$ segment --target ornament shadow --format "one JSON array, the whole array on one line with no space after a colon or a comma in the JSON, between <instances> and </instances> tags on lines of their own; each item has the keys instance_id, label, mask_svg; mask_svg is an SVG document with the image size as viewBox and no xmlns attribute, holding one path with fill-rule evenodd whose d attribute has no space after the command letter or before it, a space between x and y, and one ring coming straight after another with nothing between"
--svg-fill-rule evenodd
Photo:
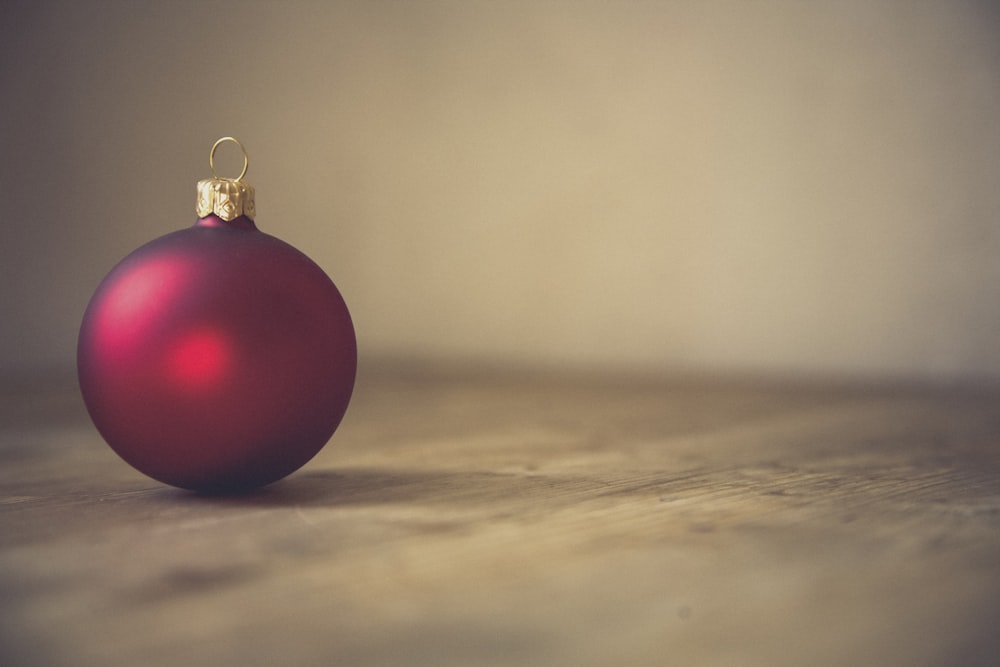
<instances>
[{"instance_id":1,"label":"ornament shadow","mask_svg":"<svg viewBox=\"0 0 1000 667\"><path fill-rule=\"evenodd\" d=\"M565 491L567 495L573 495L588 485L587 481L562 477L552 478L543 475L476 471L428 470L415 471L371 468L350 468L338 470L320 470L300 472L267 486L243 494L227 495L207 495L172 489L168 491L178 499L209 504L248 507L340 507L403 503L432 504L459 504L463 506L481 506L493 503L499 498L530 502L532 498L551 497Z\"/></svg>"}]
</instances>

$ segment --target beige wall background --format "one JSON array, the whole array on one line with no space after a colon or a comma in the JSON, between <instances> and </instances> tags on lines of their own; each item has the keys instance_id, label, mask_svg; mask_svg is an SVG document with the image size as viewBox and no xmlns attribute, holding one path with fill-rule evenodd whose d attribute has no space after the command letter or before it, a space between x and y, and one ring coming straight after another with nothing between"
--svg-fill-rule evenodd
<instances>
[{"instance_id":1,"label":"beige wall background","mask_svg":"<svg viewBox=\"0 0 1000 667\"><path fill-rule=\"evenodd\" d=\"M257 187L258 227L298 246L329 272L352 308L363 354L652 369L951 378L1000 378L1000 14L989 3L894 0L829 2L711 0L667 2L5 2L0 20L0 369L7 373L72 367L79 319L96 284L118 259L150 239L193 223L194 182L208 175L207 152L216 137L235 134L250 150L249 181Z\"/></svg>"}]
</instances>

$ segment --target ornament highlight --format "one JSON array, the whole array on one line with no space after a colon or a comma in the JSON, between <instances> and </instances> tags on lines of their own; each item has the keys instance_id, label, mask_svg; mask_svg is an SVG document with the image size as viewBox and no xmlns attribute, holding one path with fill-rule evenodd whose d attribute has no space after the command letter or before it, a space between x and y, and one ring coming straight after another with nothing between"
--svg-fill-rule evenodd
<instances>
[{"instance_id":1,"label":"ornament highlight","mask_svg":"<svg viewBox=\"0 0 1000 667\"><path fill-rule=\"evenodd\" d=\"M353 391L357 361L356 339L350 313L338 289L326 274L302 252L255 227L255 189L243 180L249 160L241 142L226 136L213 145L208 159L214 177L198 182L197 223L153 240L122 259L100 283L86 310L80 329L77 358L81 392L93 423L112 449L134 468L163 483L208 493L242 492L281 479L312 459L331 437L344 416ZM235 180L217 176L213 158L220 144L233 142L243 151L244 169Z\"/></svg>"}]
</instances>

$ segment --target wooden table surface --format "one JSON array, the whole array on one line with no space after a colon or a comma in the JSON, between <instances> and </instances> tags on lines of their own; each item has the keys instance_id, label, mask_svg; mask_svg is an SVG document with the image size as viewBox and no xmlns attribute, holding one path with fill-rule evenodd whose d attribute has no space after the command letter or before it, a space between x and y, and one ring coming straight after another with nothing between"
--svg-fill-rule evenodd
<instances>
[{"instance_id":1,"label":"wooden table surface","mask_svg":"<svg viewBox=\"0 0 1000 667\"><path fill-rule=\"evenodd\" d=\"M10 384L0 398L0 665L79 666L242 665L602 665L1000 665L1000 390L980 387L839 385L425 368L368 362L344 424L320 456L288 479L243 497L204 497L152 483L120 461L91 428L72 383Z\"/></svg>"}]
</instances>

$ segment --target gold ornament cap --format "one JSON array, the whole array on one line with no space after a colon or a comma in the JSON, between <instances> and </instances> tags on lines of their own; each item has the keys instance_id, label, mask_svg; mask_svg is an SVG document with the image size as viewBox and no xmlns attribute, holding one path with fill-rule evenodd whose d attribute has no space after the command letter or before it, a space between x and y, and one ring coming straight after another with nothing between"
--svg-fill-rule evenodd
<instances>
[{"instance_id":1,"label":"gold ornament cap","mask_svg":"<svg viewBox=\"0 0 1000 667\"><path fill-rule=\"evenodd\" d=\"M252 220L255 216L255 191L252 185L243 181L248 167L248 156L245 148L239 140L233 137L222 137L212 146L209 157L209 164L214 177L198 181L197 188L196 213L200 219L213 214L228 222L243 215ZM242 150L243 160L243 168L238 177L232 179L219 176L215 169L214 156L219 146L226 142L233 142Z\"/></svg>"}]
</instances>

